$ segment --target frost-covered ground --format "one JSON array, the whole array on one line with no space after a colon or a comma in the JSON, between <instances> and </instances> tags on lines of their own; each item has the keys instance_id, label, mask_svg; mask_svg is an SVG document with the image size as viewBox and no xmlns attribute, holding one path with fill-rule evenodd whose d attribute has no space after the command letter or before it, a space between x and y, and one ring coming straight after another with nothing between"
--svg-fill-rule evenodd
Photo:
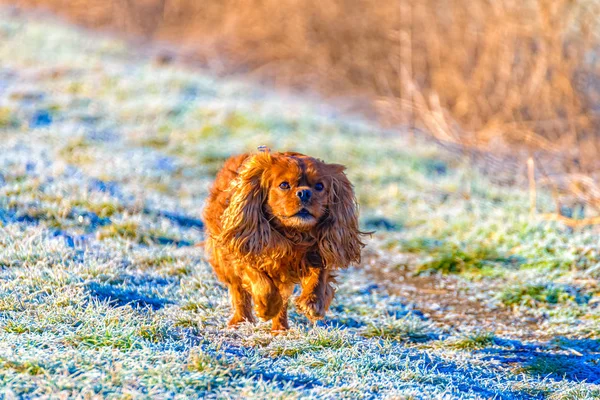
<instances>
[{"instance_id":1,"label":"frost-covered ground","mask_svg":"<svg viewBox=\"0 0 600 400\"><path fill-rule=\"evenodd\" d=\"M35 21L0 10L0 397L191 397L438 398L577 399L600 398L600 262L598 232L591 229L573 232L530 216L526 191L496 187L474 171L467 161L401 133L391 134L331 112L311 101L271 95L247 84L217 79L179 67L154 64L123 43L45 21ZM361 205L363 227L377 230L365 251L364 263L342 274L338 294L326 321L315 326L292 310L292 330L286 335L272 337L267 322L237 330L225 329L230 310L225 289L216 280L203 257L201 211L214 174L227 156L265 144L276 150L292 149L347 165ZM549 208L550 201L541 195L539 209Z\"/></svg>"}]
</instances>

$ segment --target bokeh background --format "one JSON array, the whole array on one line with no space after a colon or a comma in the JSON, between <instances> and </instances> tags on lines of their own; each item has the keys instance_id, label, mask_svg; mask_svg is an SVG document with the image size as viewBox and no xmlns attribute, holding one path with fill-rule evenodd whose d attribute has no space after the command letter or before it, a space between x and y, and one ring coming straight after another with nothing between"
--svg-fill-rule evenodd
<instances>
[{"instance_id":1,"label":"bokeh background","mask_svg":"<svg viewBox=\"0 0 600 400\"><path fill-rule=\"evenodd\" d=\"M201 66L221 75L241 75L281 89L316 93L327 98L341 109L362 114L387 127L409 126L459 152L467 152L497 180L512 185L525 173L525 159L532 158L538 183L548 186L556 196L558 211L563 203L581 202L593 208L598 206L600 135L598 131L598 113L600 109L600 81L598 57L600 3L596 1L550 0L451 0L442 2L431 0L372 1L364 0L301 1L297 0L238 0L210 1L178 0L23 0L1 1L24 8L53 13L84 26L126 36L131 40L150 42L163 49L156 56L163 62L178 60Z\"/></svg>"}]
</instances>

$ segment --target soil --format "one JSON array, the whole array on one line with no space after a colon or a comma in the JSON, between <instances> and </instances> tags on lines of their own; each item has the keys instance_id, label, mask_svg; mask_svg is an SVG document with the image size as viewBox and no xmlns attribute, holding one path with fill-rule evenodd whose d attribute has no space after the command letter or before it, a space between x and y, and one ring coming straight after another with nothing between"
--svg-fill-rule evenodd
<instances>
[{"instance_id":1,"label":"soil","mask_svg":"<svg viewBox=\"0 0 600 400\"><path fill-rule=\"evenodd\" d=\"M427 276L416 275L409 269L390 262L371 250L364 253L363 268L371 278L393 295L399 296L407 306L442 328L460 332L477 330L493 332L497 335L518 339L541 340L546 339L542 327L545 319L523 314L517 310L500 304L494 298L500 283L497 278L493 282L485 278L479 281L472 281L456 276L439 274ZM410 255L405 255L407 263L410 263Z\"/></svg>"}]
</instances>

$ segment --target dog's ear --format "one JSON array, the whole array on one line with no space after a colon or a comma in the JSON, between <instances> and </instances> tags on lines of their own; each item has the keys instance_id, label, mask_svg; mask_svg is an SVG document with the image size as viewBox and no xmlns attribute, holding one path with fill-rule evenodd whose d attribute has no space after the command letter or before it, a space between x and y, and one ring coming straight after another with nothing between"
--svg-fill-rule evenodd
<instances>
[{"instance_id":1,"label":"dog's ear","mask_svg":"<svg viewBox=\"0 0 600 400\"><path fill-rule=\"evenodd\" d=\"M232 181L230 188L232 192L229 200L229 204L222 215L222 230L219 240L224 246L228 246L230 251L242 257L256 256L272 248L275 242L274 234L264 213L264 206L267 199L268 190L267 181L267 174L273 164L273 156L268 152L262 152L251 157L243 164L238 172L238 177Z\"/></svg>"},{"instance_id":2,"label":"dog's ear","mask_svg":"<svg viewBox=\"0 0 600 400\"><path fill-rule=\"evenodd\" d=\"M346 268L352 262L360 262L361 249L365 246L360 237L365 234L358 229L358 208L352 185L344 172L345 166L337 164L327 164L327 204L327 213L325 218L318 227L318 246L320 255L324 262L326 268Z\"/></svg>"}]
</instances>

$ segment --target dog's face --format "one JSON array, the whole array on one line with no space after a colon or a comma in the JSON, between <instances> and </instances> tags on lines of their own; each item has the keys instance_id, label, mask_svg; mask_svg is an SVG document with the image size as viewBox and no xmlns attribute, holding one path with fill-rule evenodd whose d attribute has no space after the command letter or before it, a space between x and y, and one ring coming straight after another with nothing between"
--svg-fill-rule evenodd
<instances>
[{"instance_id":1,"label":"dog's face","mask_svg":"<svg viewBox=\"0 0 600 400\"><path fill-rule=\"evenodd\" d=\"M325 214L328 206L327 202L329 189L328 184L332 172L326 164L313 158L292 153L292 154L274 158L272 167L268 172L269 177L267 181L268 191L265 211L272 216L284 227L305 231L312 229Z\"/></svg>"},{"instance_id":2,"label":"dog's face","mask_svg":"<svg viewBox=\"0 0 600 400\"><path fill-rule=\"evenodd\" d=\"M328 164L320 160L297 153L273 153L265 152L248 157L237 171L237 177L231 182L229 190L231 194L221 220L222 230L219 240L233 253L243 257L262 256L281 257L294 251L298 243L289 241L290 236L282 235L278 228L311 233L310 245L315 238L319 255L325 265L333 268L346 267L350 262L360 260L360 250L363 246L358 227L356 201L351 184L344 172L345 166L338 164Z\"/></svg>"}]
</instances>

